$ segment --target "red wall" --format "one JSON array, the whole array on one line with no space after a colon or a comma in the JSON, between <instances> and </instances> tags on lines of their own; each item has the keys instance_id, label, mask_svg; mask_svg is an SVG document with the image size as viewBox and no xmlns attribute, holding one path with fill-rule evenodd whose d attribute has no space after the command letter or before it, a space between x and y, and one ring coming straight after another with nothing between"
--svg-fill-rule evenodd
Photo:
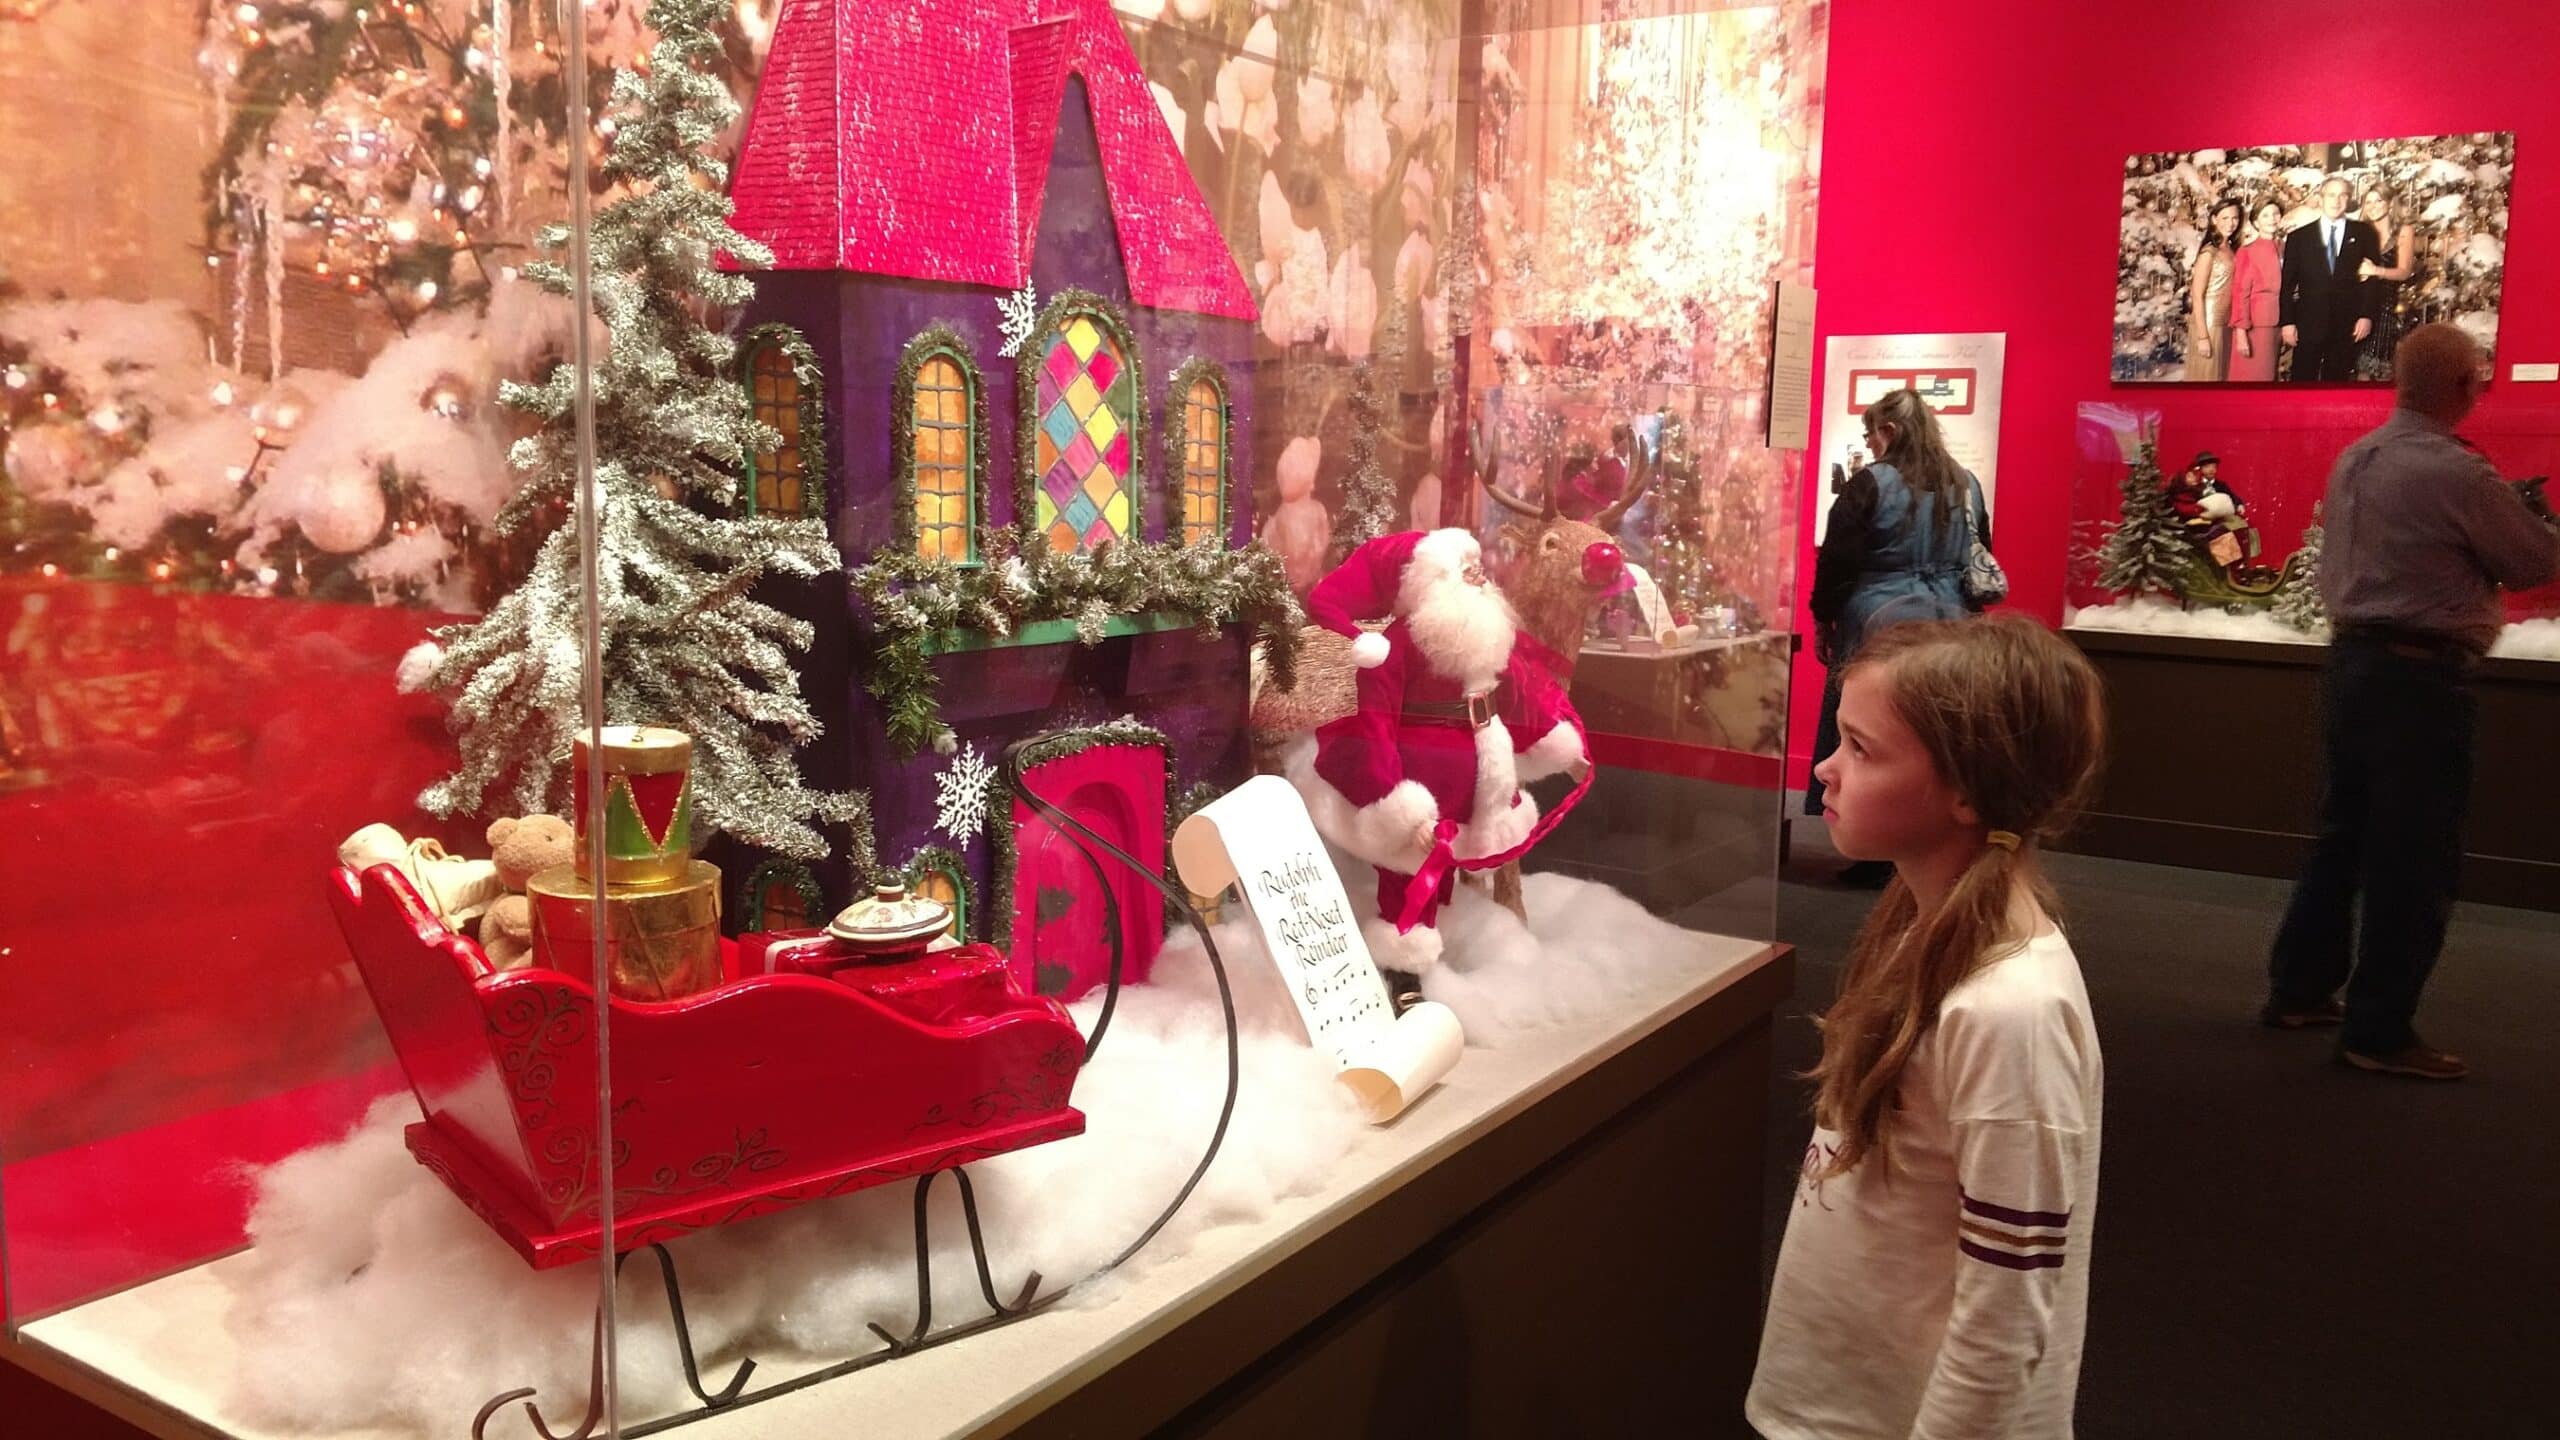
<instances>
[{"instance_id":1,"label":"red wall","mask_svg":"<svg viewBox=\"0 0 2560 1440\"><path fill-rule=\"evenodd\" d=\"M2496 388L2471 428L2501 461L2500 434L2560 430L2560 384L2514 384L2509 363L2560 360L2560 40L2560 6L2549 0L2469 0L2459 5L2341 5L2303 0L2071 0L1833 0L1817 268L1820 334L2004 331L2008 335L1995 538L2018 608L2059 621L2071 504L2076 406L2098 399L2162 410L2164 461L2217 439L2216 430L2308 426L2353 433L2389 410L2381 387L2299 390L2114 385L2108 381L2122 159L2133 152L2498 129L2518 133ZM1807 650L1794 675L1789 776L1801 785L1823 677ZM1811 586L1813 478L1808 476L1799 593ZM2307 514L2309 497L2268 495L2274 510ZM2269 538L2271 551L2291 547L2297 516ZM2232 473L2255 510L2262 497Z\"/></svg>"}]
</instances>

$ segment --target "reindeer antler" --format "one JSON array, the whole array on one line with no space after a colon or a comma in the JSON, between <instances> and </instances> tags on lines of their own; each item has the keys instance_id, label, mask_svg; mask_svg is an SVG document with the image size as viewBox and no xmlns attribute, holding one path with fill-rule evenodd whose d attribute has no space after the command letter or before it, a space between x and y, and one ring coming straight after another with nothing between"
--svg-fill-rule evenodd
<instances>
[{"instance_id":1,"label":"reindeer antler","mask_svg":"<svg viewBox=\"0 0 2560 1440\"><path fill-rule=\"evenodd\" d=\"M1500 463L1498 447L1484 446L1481 451L1484 457L1479 476L1480 484L1489 498L1514 513L1533 520L1553 519L1556 514L1556 488L1551 482L1546 488L1544 507L1534 506L1502 488L1497 479Z\"/></svg>"},{"instance_id":2,"label":"reindeer antler","mask_svg":"<svg viewBox=\"0 0 2560 1440\"><path fill-rule=\"evenodd\" d=\"M1647 460L1643 445L1636 444L1628 484L1624 494L1593 516L1589 523L1601 530L1614 535L1625 515L1650 487L1659 469L1659 459Z\"/></svg>"}]
</instances>

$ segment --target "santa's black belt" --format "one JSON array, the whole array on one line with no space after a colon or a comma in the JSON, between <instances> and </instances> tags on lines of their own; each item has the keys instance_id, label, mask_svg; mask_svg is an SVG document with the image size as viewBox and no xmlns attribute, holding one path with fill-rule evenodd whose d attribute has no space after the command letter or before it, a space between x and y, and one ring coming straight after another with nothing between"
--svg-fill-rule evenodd
<instances>
[{"instance_id":1,"label":"santa's black belt","mask_svg":"<svg viewBox=\"0 0 2560 1440\"><path fill-rule=\"evenodd\" d=\"M1444 702L1405 700L1401 707L1401 717L1412 721L1481 730L1496 718L1496 691L1467 696L1463 701Z\"/></svg>"}]
</instances>

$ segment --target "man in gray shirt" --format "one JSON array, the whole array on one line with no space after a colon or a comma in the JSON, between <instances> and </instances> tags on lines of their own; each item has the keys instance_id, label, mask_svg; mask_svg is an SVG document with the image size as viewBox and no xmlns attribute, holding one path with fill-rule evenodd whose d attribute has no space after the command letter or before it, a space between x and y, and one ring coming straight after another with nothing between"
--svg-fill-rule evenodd
<instances>
[{"instance_id":1,"label":"man in gray shirt","mask_svg":"<svg viewBox=\"0 0 2560 1440\"><path fill-rule=\"evenodd\" d=\"M2274 943L2264 1023L2288 1029L2341 1023L2338 1056L2358 1068L2428 1079L2458 1079L2468 1071L2461 1059L2423 1044L2412 1024L2421 991L2440 951L2456 890L2464 810L2471 781L2474 705L2464 678L2502 628L2500 587L2527 588L2560 576L2560 537L2540 496L2503 483L2487 460L2451 428L2469 414L2490 380L2486 357L2465 331L2433 323L2405 336L2394 355L2399 402L2388 422L2344 451L2329 478L2319 585L2334 630L2323 693L2324 790L2318 835Z\"/></svg>"}]
</instances>

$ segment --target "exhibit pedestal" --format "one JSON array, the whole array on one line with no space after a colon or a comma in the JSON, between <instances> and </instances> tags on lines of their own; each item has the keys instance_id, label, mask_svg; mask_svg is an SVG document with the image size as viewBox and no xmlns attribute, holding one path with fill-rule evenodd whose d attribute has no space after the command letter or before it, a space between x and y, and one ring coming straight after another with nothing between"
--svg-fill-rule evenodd
<instances>
[{"instance_id":1,"label":"exhibit pedestal","mask_svg":"<svg viewBox=\"0 0 2560 1440\"><path fill-rule=\"evenodd\" d=\"M2110 747L2101 793L2065 841L2066 848L2115 858L2287 878L2299 872L2316 826L2321 784L2320 685L2326 647L2066 629L2106 680ZM2468 810L2460 894L2466 900L2560 911L2560 828L2552 825L2548 787L2529 780L2550 773L2553 734L2560 733L2560 666L2543 660L2489 659L2469 679L2478 704L2474 775Z\"/></svg>"},{"instance_id":2,"label":"exhibit pedestal","mask_svg":"<svg viewBox=\"0 0 2560 1440\"><path fill-rule=\"evenodd\" d=\"M1746 1435L1738 1409L1755 1351L1771 1014L1792 991L1792 955L1785 947L1702 936L1713 950L1696 984L1620 1018L1516 1035L1501 1047L1471 1050L1447 1083L1347 1153L1321 1191L1286 1201L1260 1223L1211 1228L1093 1300L687 1425L702 1440L870 1435L1195 1435L1219 1432ZM145 1433L170 1438L275 1436L229 1417L225 1311L236 1255L31 1323L0 1356L0 1411L69 1403L46 1382L75 1390ZM115 1434L107 1414L81 1414L46 1433Z\"/></svg>"}]
</instances>

